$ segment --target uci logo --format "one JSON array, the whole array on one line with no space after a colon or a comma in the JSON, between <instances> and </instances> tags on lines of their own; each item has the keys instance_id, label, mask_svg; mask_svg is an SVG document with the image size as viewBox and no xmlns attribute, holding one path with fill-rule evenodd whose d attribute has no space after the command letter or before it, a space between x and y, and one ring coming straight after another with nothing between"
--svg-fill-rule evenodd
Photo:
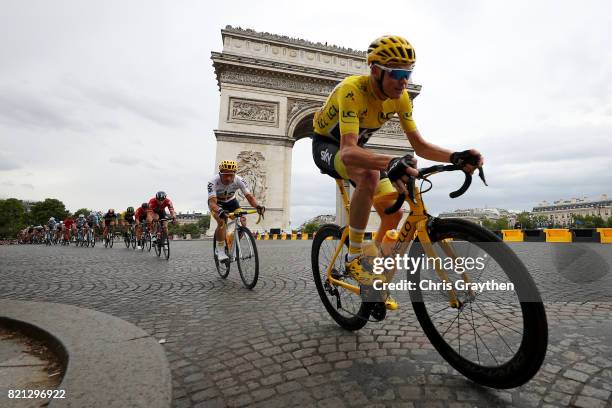
<instances>
[{"instance_id":1,"label":"uci logo","mask_svg":"<svg viewBox=\"0 0 612 408\"><path fill-rule=\"evenodd\" d=\"M321 151L321 159L325 162L326 162L328 166L331 165L331 161L332 155L333 154L329 153L328 149Z\"/></svg>"}]
</instances>

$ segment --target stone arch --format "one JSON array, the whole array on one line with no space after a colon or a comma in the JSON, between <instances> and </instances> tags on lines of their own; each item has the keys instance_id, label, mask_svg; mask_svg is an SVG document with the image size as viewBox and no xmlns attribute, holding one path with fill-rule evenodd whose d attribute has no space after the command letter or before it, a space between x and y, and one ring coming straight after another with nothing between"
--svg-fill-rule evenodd
<instances>
[{"instance_id":1,"label":"stone arch","mask_svg":"<svg viewBox=\"0 0 612 408\"><path fill-rule=\"evenodd\" d=\"M262 225L251 225L256 232L273 228L289 229L292 149L297 140L309 136L312 132L312 118L339 81L349 75L365 75L368 69L365 59L365 52L283 36L228 26L221 30L223 44L223 52L212 52L211 56L220 93L220 107L218 127L214 132L217 141L216 160L235 157L246 163L256 163L257 171L247 173L258 180L257 187L266 200L262 203L267 206L266 219ZM410 148L397 123L391 121L378 132L382 136L369 139L371 148L389 152L404 152ZM409 91L414 98L419 92L421 86L410 84ZM211 234L215 226L211 219Z\"/></svg>"}]
</instances>

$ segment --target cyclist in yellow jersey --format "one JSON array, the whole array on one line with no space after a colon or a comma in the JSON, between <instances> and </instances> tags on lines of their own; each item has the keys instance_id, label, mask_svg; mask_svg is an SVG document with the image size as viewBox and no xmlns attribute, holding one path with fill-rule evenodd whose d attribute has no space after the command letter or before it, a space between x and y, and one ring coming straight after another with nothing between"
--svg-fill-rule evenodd
<instances>
[{"instance_id":1,"label":"cyclist in yellow jersey","mask_svg":"<svg viewBox=\"0 0 612 408\"><path fill-rule=\"evenodd\" d=\"M397 157L375 153L364 148L370 136L395 115L399 117L400 124L416 154L426 159L441 162L450 162L462 166L463 170L470 173L483 164L483 158L476 149L456 152L434 145L424 140L417 129L412 117L412 103L406 88L416 60L414 49L407 40L399 36L387 35L374 40L368 48L367 61L370 68L370 75L348 76L332 91L325 104L314 116L313 159L321 171L337 179L348 179L356 186L351 198L349 228L349 253L346 259L346 271L361 284L367 285L372 283L373 275L363 270L360 260L362 243L372 204L381 217L381 226L376 238L379 243L387 229L396 227L402 216L401 210L387 217L383 211L395 201L397 193L393 186L403 189L402 183L409 182L409 176L417 176L416 163L412 155ZM398 304L388 297L386 304L389 309L396 309Z\"/></svg>"}]
</instances>

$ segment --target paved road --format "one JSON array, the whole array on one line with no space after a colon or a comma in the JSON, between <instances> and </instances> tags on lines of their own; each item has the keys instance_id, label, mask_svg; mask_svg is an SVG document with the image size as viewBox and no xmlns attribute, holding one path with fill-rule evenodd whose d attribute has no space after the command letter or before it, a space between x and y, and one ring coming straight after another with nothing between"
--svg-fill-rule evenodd
<instances>
[{"instance_id":1,"label":"paved road","mask_svg":"<svg viewBox=\"0 0 612 408\"><path fill-rule=\"evenodd\" d=\"M236 270L232 270L227 280L219 279L212 262L210 242L174 242L170 261L159 260L151 254L134 252L116 244L114 249L29 246L0 246L0 298L60 302L99 310L122 318L167 341L164 345L172 368L175 407L198 407L256 405L264 407L307 406L364 406L439 407L508 406L564 406L603 407L612 405L612 272L612 247L595 244L574 245L535 243L513 244L513 248L531 269L546 302L550 329L550 343L544 367L531 382L517 389L497 391L475 385L450 368L431 346L421 330L409 304L402 300L401 308L382 323L371 323L356 333L344 332L329 318L317 296L309 265L311 241L257 241L263 262L260 280L254 291L244 290Z\"/></svg>"}]
</instances>

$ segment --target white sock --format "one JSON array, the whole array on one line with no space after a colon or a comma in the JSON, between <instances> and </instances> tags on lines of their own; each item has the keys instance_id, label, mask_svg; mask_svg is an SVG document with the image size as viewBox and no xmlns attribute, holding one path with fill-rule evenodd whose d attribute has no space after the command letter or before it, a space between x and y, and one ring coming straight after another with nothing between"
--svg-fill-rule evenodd
<instances>
[{"instance_id":1,"label":"white sock","mask_svg":"<svg viewBox=\"0 0 612 408\"><path fill-rule=\"evenodd\" d=\"M217 242L217 248L222 249L225 247L225 242L223 241L219 242L218 240Z\"/></svg>"}]
</instances>

